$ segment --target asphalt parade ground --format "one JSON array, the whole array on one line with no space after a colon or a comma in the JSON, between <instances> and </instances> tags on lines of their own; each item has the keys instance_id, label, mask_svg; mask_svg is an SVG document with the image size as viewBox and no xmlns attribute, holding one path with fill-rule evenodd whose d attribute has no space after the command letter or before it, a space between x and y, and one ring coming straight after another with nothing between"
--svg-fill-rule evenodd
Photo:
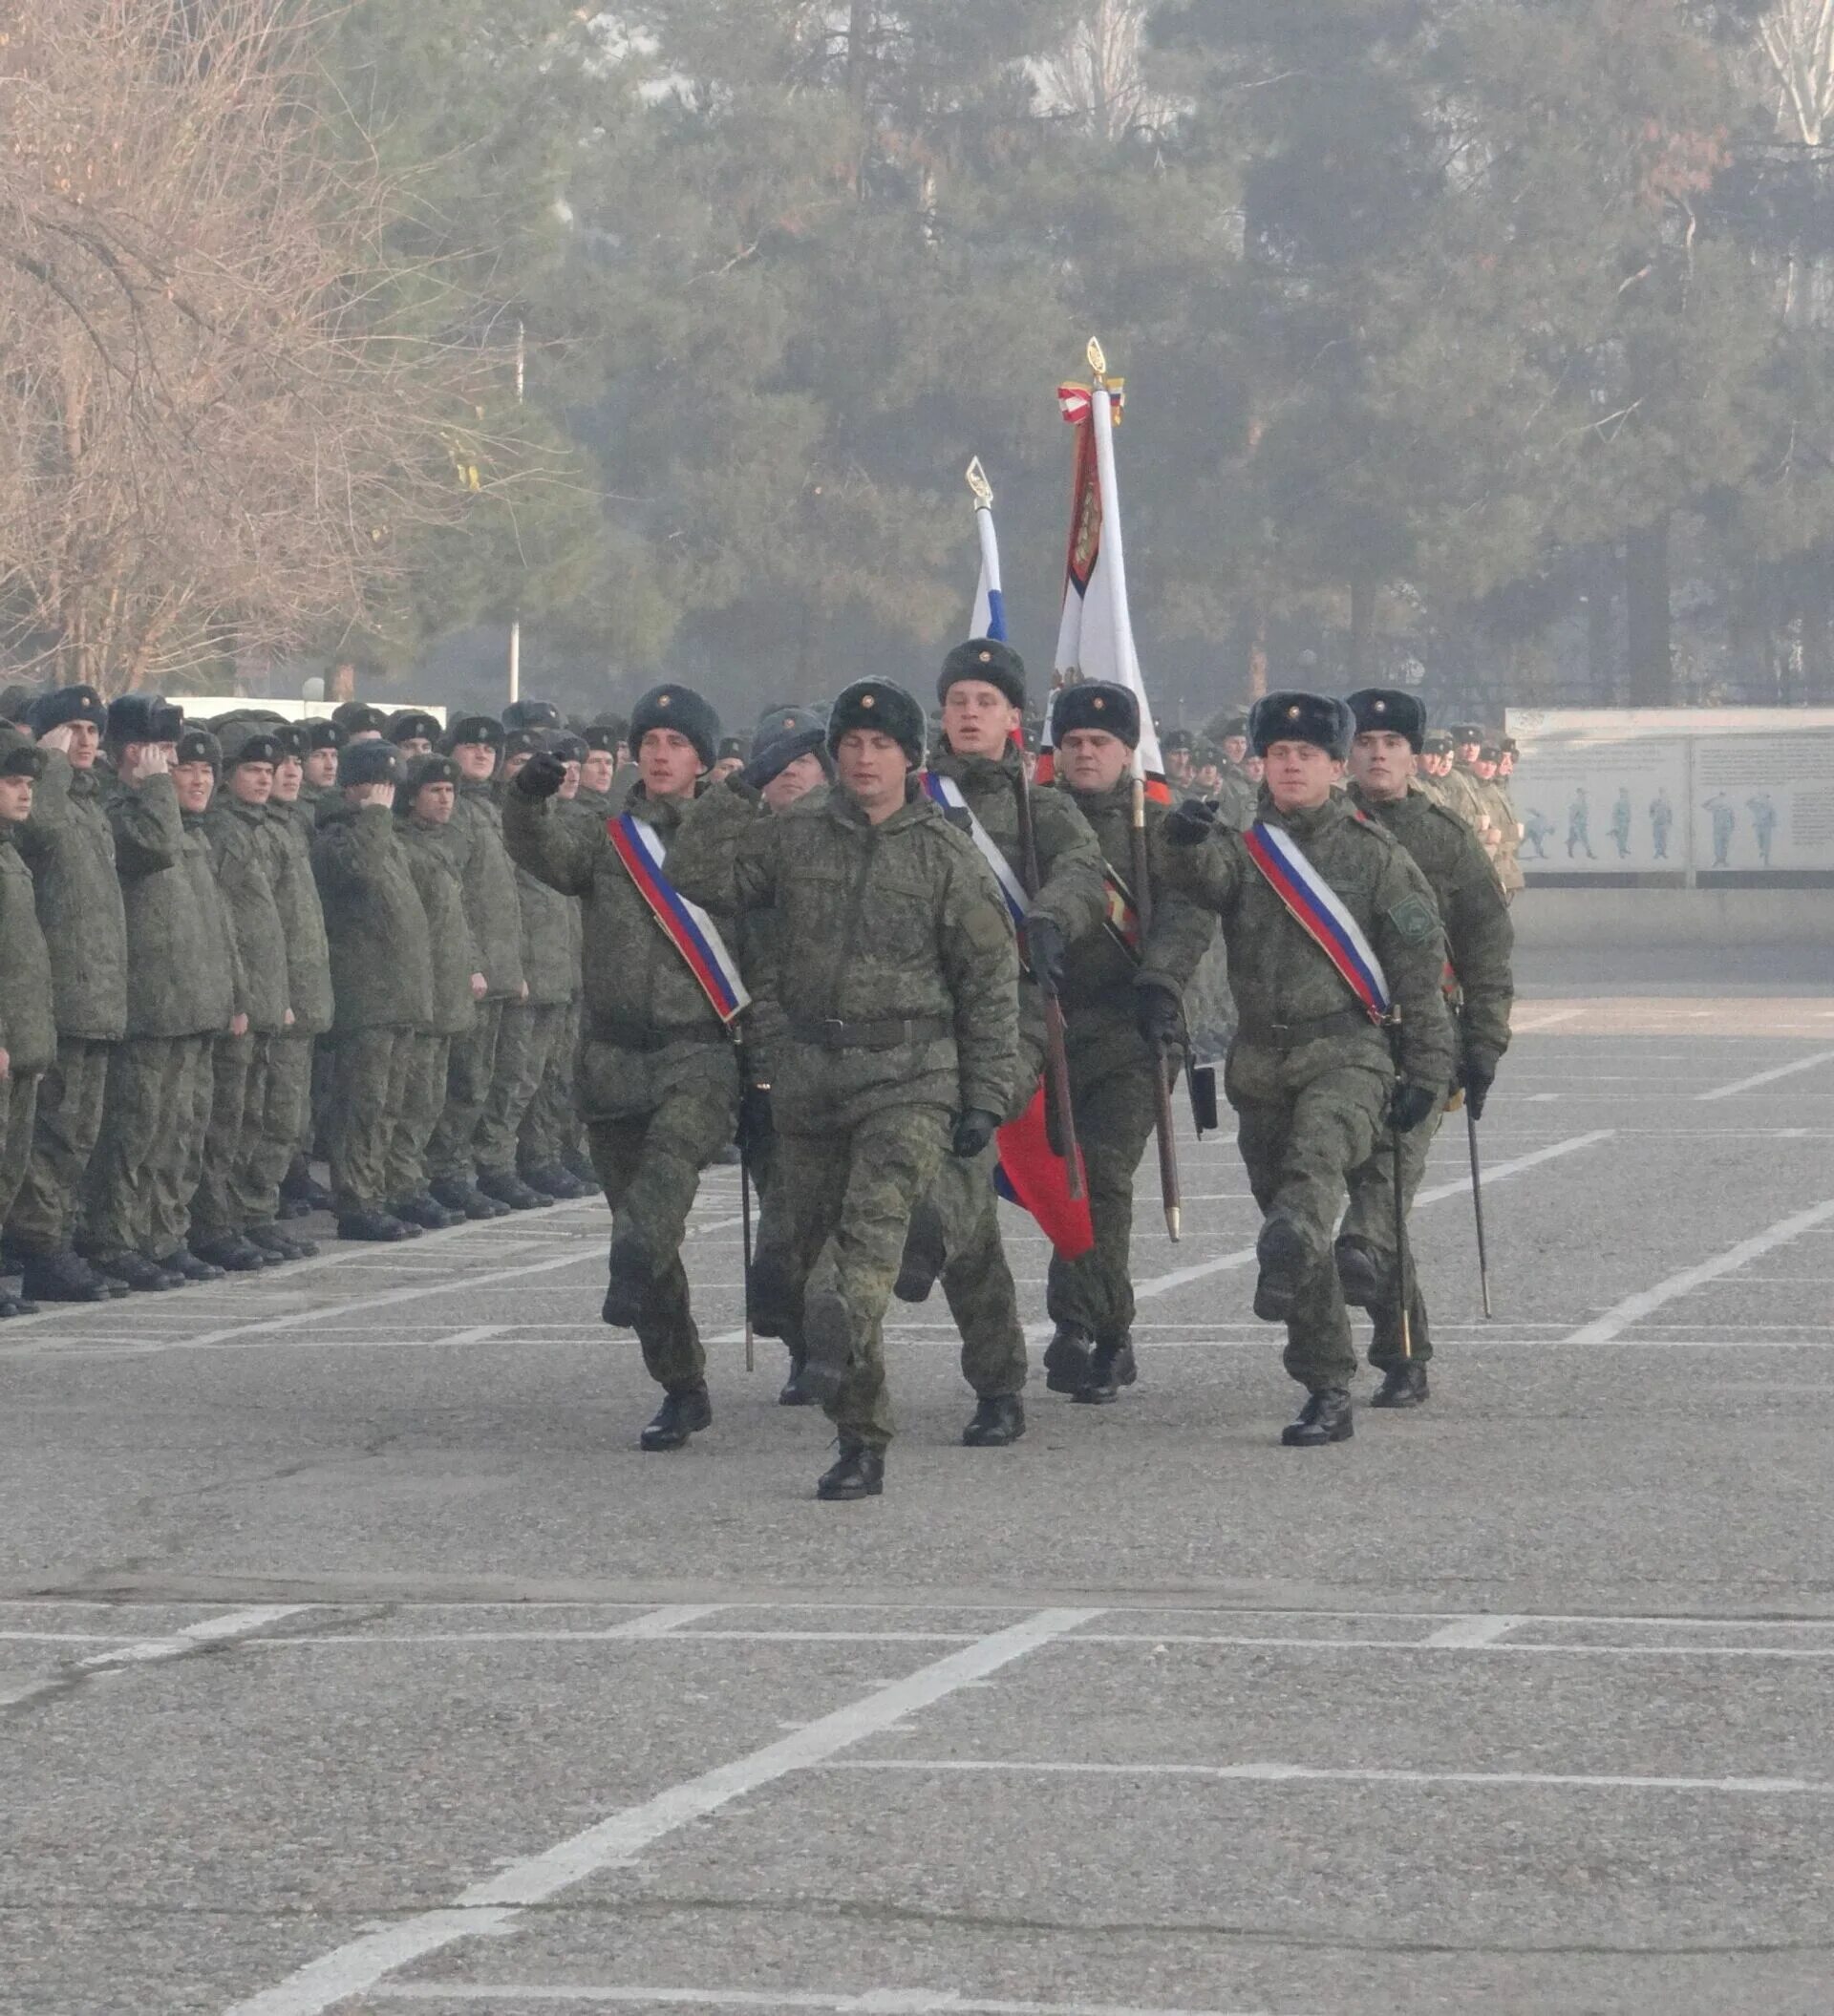
<instances>
[{"instance_id":1,"label":"asphalt parade ground","mask_svg":"<svg viewBox=\"0 0 1834 2016\"><path fill-rule=\"evenodd\" d=\"M899 1426L882 1502L818 1505L829 1437L820 1414L778 1409L780 1348L742 1367L736 1171L709 1173L688 1252L711 1359L715 1425L680 1455L641 1455L634 1437L654 1405L631 1339L597 1323L608 1220L596 1201L426 1238L405 1250L349 1247L245 1282L51 1313L0 1327L0 2010L423 2016L640 2010L1104 2016L1476 2011L1825 2012L1834 1995L1834 985L1803 969L1754 983L1618 980L1533 961L1484 1137L1496 1320L1480 1313L1461 1124L1441 1131L1415 1230L1439 1347L1424 1411L1359 1414L1351 1444L1307 1453L1276 1446L1297 1397L1250 1305L1255 1214L1229 1137L1184 1142L1185 1239L1174 1249L1141 1197L1140 1383L1106 1410L1029 1390L1030 1433L1005 1452L958 1446L970 1407L942 1303L897 1310L889 1342ZM1007 1216L1025 1305L1041 1317L1043 1251Z\"/></svg>"}]
</instances>

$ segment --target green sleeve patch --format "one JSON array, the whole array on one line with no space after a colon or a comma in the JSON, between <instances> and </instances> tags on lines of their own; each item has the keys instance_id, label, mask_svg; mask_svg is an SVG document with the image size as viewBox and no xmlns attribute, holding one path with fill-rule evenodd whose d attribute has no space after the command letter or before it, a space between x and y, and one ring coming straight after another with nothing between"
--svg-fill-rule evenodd
<instances>
[{"instance_id":1,"label":"green sleeve patch","mask_svg":"<svg viewBox=\"0 0 1834 2016\"><path fill-rule=\"evenodd\" d=\"M1429 942L1439 931L1439 920L1432 903L1422 895L1411 894L1387 912L1388 918L1402 942L1409 944L1421 944Z\"/></svg>"}]
</instances>

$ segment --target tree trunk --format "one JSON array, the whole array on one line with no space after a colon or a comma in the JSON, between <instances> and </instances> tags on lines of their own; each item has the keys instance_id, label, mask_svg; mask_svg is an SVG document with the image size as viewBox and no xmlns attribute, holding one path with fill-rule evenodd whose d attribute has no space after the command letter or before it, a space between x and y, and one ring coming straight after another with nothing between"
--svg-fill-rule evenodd
<instances>
[{"instance_id":1,"label":"tree trunk","mask_svg":"<svg viewBox=\"0 0 1834 2016\"><path fill-rule=\"evenodd\" d=\"M1620 562L1616 545L1607 544L1593 548L1588 567L1587 616L1587 642L1589 697L1594 705L1610 705L1614 698L1616 668L1614 647L1615 600Z\"/></svg>"},{"instance_id":2,"label":"tree trunk","mask_svg":"<svg viewBox=\"0 0 1834 2016\"><path fill-rule=\"evenodd\" d=\"M1353 688L1360 688L1368 678L1375 626L1376 584L1366 575L1357 575L1352 581L1349 652L1346 677Z\"/></svg>"},{"instance_id":3,"label":"tree trunk","mask_svg":"<svg viewBox=\"0 0 1834 2016\"><path fill-rule=\"evenodd\" d=\"M1674 699L1670 592L1669 517L1666 513L1653 524L1628 534L1625 543L1626 625L1629 695L1631 705L1649 707L1672 706Z\"/></svg>"},{"instance_id":4,"label":"tree trunk","mask_svg":"<svg viewBox=\"0 0 1834 2016\"><path fill-rule=\"evenodd\" d=\"M1269 690L1268 675L1269 670L1266 611L1257 605L1254 614L1248 664L1248 691L1250 702L1264 697Z\"/></svg>"},{"instance_id":5,"label":"tree trunk","mask_svg":"<svg viewBox=\"0 0 1834 2016\"><path fill-rule=\"evenodd\" d=\"M856 199L864 197L869 104L869 41L873 19L872 0L850 0L844 72L844 93L855 125L854 141L857 150L854 166L854 184Z\"/></svg>"}]
</instances>

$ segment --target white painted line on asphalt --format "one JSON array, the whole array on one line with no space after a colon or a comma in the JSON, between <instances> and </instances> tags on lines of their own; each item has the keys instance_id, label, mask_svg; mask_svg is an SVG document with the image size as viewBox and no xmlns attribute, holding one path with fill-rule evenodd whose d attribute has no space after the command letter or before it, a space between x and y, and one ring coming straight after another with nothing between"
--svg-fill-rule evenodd
<instances>
[{"instance_id":1,"label":"white painted line on asphalt","mask_svg":"<svg viewBox=\"0 0 1834 2016\"><path fill-rule=\"evenodd\" d=\"M202 1621L163 1638L139 1641L79 1661L82 1669L96 1669L134 1664L153 1663L177 1658L204 1645L241 1638L288 1617L299 1615L308 1605L296 1604L257 1606Z\"/></svg>"},{"instance_id":2,"label":"white painted line on asphalt","mask_svg":"<svg viewBox=\"0 0 1834 2016\"><path fill-rule=\"evenodd\" d=\"M1711 1089L1695 1095L1697 1102L1713 1102L1739 1094L1786 1077L1834 1061L1834 1050L1827 1050L1735 1082Z\"/></svg>"},{"instance_id":3,"label":"white painted line on asphalt","mask_svg":"<svg viewBox=\"0 0 1834 2016\"><path fill-rule=\"evenodd\" d=\"M993 2000L967 1997L949 1989L885 1987L850 1994L784 1990L695 1989L588 1984L499 1984L425 1983L385 1985L373 1992L377 1999L405 2002L477 2002L497 2007L569 2005L574 2006L668 2006L748 2010L800 2010L838 2012L838 2016L1270 2016L1266 2009L1234 2012L1098 2004Z\"/></svg>"},{"instance_id":4,"label":"white painted line on asphalt","mask_svg":"<svg viewBox=\"0 0 1834 2016\"><path fill-rule=\"evenodd\" d=\"M376 1999L405 2002L475 2002L506 2008L522 2005L678 2007L751 2010L800 2010L838 2012L838 2016L1270 2016L1266 2009L1234 2012L1096 2004L979 1999L945 1989L885 1987L848 1994L788 1990L695 1989L588 1984L499 1984L425 1983L384 1985L373 1992Z\"/></svg>"},{"instance_id":5,"label":"white painted line on asphalt","mask_svg":"<svg viewBox=\"0 0 1834 2016\"><path fill-rule=\"evenodd\" d=\"M1585 1010L1577 1007L1557 1010L1525 1020L1511 1020L1511 1035L1516 1035L1540 1031L1579 1018Z\"/></svg>"},{"instance_id":6,"label":"white painted line on asphalt","mask_svg":"<svg viewBox=\"0 0 1834 2016\"><path fill-rule=\"evenodd\" d=\"M462 1939L505 1930L522 1907L534 1905L611 1866L626 1865L658 1840L793 1772L815 1767L1100 1616L1096 1609L1046 1609L921 1668L737 1760L681 1782L467 1888L450 1908L421 1913L348 1943L299 1969L278 1985L235 2005L228 2016L321 2016L341 2002L371 1990L397 1970Z\"/></svg>"},{"instance_id":7,"label":"white painted line on asphalt","mask_svg":"<svg viewBox=\"0 0 1834 2016\"><path fill-rule=\"evenodd\" d=\"M724 1606L716 1603L665 1605L608 1628L601 1636L614 1640L650 1640L661 1638L676 1632L686 1625L720 1612Z\"/></svg>"},{"instance_id":8,"label":"white painted line on asphalt","mask_svg":"<svg viewBox=\"0 0 1834 2016\"><path fill-rule=\"evenodd\" d=\"M947 1759L834 1759L816 1767L824 1772L1030 1774L1069 1776L1179 1777L1216 1781L1276 1783L1295 1782L1546 1788L1587 1790L1631 1790L1768 1795L1834 1794L1834 1782L1798 1778L1735 1777L1716 1778L1618 1774L1454 1772L1396 1769L1321 1768L1271 1761L1221 1765Z\"/></svg>"},{"instance_id":9,"label":"white painted line on asphalt","mask_svg":"<svg viewBox=\"0 0 1834 2016\"><path fill-rule=\"evenodd\" d=\"M1456 1620L1431 1634L1425 1643L1431 1648L1476 1648L1493 1645L1526 1620L1519 1616L1502 1615L1477 1615Z\"/></svg>"},{"instance_id":10,"label":"white painted line on asphalt","mask_svg":"<svg viewBox=\"0 0 1834 2016\"><path fill-rule=\"evenodd\" d=\"M1655 1310L1696 1288L1756 1260L1834 1218L1834 1200L1825 1200L1784 1220L1717 1256L1677 1273L1628 1298L1563 1340L1565 1344L1581 1346L1607 1343Z\"/></svg>"}]
</instances>

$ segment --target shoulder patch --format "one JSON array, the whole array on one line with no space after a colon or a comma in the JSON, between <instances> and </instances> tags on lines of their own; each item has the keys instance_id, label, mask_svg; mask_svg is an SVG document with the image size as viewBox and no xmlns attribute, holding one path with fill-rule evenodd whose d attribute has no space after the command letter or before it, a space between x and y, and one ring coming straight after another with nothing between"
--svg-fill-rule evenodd
<instances>
[{"instance_id":1,"label":"shoulder patch","mask_svg":"<svg viewBox=\"0 0 1834 2016\"><path fill-rule=\"evenodd\" d=\"M1427 943L1439 933L1440 926L1438 912L1428 899L1417 893L1408 896L1387 912L1388 919L1404 944L1420 944Z\"/></svg>"}]
</instances>

